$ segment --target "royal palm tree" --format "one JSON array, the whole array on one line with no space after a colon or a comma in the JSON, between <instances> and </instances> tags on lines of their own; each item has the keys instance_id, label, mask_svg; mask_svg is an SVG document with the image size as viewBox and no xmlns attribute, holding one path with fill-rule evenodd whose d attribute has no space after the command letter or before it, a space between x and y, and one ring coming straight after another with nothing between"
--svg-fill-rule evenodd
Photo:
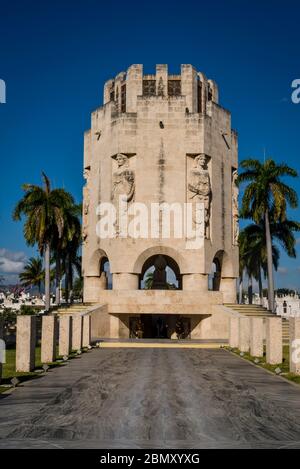
<instances>
[{"instance_id":1,"label":"royal palm tree","mask_svg":"<svg viewBox=\"0 0 300 469\"><path fill-rule=\"evenodd\" d=\"M267 262L266 246L265 233L265 229L255 224L249 225L240 232L239 239L239 250L240 254L239 273L240 282L239 287L239 303L242 304L243 284L243 276L245 271L247 273L249 280L249 289L248 287L249 303L252 297L252 278L253 276L258 283L259 293L261 304L263 300L262 269L266 278ZM277 271L280 253L278 248L273 243L272 247L273 259L273 266Z\"/></svg>"},{"instance_id":2,"label":"royal palm tree","mask_svg":"<svg viewBox=\"0 0 300 469\"><path fill-rule=\"evenodd\" d=\"M153 284L154 272L148 272L146 276L146 278L144 284L144 288L147 289L152 289Z\"/></svg>"},{"instance_id":3,"label":"royal palm tree","mask_svg":"<svg viewBox=\"0 0 300 469\"><path fill-rule=\"evenodd\" d=\"M71 248L73 252L75 248L75 243L77 243L76 250L77 253L81 240L81 226L79 218L81 211L81 206L75 204L72 197L72 203L70 204L71 198L63 208L64 226L62 235L60 238L57 228L54 232L54 236L52 242L52 249L55 257L56 269L55 281L56 289L56 304L60 304L60 282L62 274L63 260ZM64 269L64 273L66 276L66 272Z\"/></svg>"},{"instance_id":4,"label":"royal palm tree","mask_svg":"<svg viewBox=\"0 0 300 469\"><path fill-rule=\"evenodd\" d=\"M68 204L72 205L74 201L71 195L63 189L51 189L50 179L42 172L43 186L29 184L24 184L22 187L25 193L23 197L17 204L13 213L13 220L20 220L23 214L26 219L24 225L24 236L27 244L31 246L37 243L40 254L44 255L45 263L45 308L47 312L50 308L50 247L55 233L57 232L59 240L62 236L64 227L64 209Z\"/></svg>"},{"instance_id":5,"label":"royal palm tree","mask_svg":"<svg viewBox=\"0 0 300 469\"><path fill-rule=\"evenodd\" d=\"M74 273L81 277L81 257L79 254L82 240L81 233L81 225L79 215L81 213L81 209L80 205L74 205L67 210L65 214L66 220L66 227L63 246L62 253L62 264L65 277L65 291L66 301L68 301L69 295L73 288Z\"/></svg>"},{"instance_id":6,"label":"royal palm tree","mask_svg":"<svg viewBox=\"0 0 300 469\"><path fill-rule=\"evenodd\" d=\"M23 272L18 275L23 286L37 286L38 288L39 294L41 294L41 286L45 275L43 267L43 262L41 257L31 257L28 261L24 268Z\"/></svg>"},{"instance_id":7,"label":"royal palm tree","mask_svg":"<svg viewBox=\"0 0 300 469\"><path fill-rule=\"evenodd\" d=\"M241 217L246 218L252 218L256 225L264 221L266 243L267 259L268 295L268 302L269 310L274 311L274 287L272 257L272 245L270 225L270 211L273 215L273 221L280 223L286 221L286 210L288 205L293 208L297 208L298 200L296 192L290 187L282 181L282 177L288 176L297 177L297 172L285 164L276 164L271 158L262 163L255 159L246 159L239 164L245 171L239 175L239 183L248 182L243 195L241 213Z\"/></svg>"}]
</instances>

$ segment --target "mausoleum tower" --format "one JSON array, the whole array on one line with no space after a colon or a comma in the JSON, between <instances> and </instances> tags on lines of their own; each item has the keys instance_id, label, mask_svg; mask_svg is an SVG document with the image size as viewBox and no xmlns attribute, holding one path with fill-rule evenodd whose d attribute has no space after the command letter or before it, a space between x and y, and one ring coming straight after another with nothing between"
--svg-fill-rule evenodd
<instances>
[{"instance_id":1,"label":"mausoleum tower","mask_svg":"<svg viewBox=\"0 0 300 469\"><path fill-rule=\"evenodd\" d=\"M190 297L191 315L212 315L212 305L236 301L236 280L238 276L238 190L236 184L238 161L236 132L231 129L231 113L219 105L218 86L190 64L181 65L181 74L169 75L167 65L157 65L155 75L144 74L142 65L137 63L104 84L103 106L91 113L91 128L84 135L84 175L86 182L83 191L83 257L84 301L107 304L107 313L115 317L114 334L111 328L109 334L119 336L130 314L179 314L178 303ZM140 236L123 236L121 218L127 216L129 221L139 208L139 203L151 211L151 206L161 204L171 207L170 237L163 236L161 211L153 213L141 230L137 222L133 229L140 232ZM202 241L197 246L190 243L186 232L180 233L172 222L179 205L184 211L187 204L192 204L194 229L202 225ZM159 269L171 268L176 278L176 290L166 290L153 283L151 291L143 290L143 277L150 265L154 266L154 277L159 279ZM117 221L113 223L115 234L110 237L99 236L99 223L104 215L104 203L116 206ZM120 208L117 202L122 193L128 208ZM198 209L199 221L195 218ZM123 321L123 327L117 324Z\"/></svg>"}]
</instances>

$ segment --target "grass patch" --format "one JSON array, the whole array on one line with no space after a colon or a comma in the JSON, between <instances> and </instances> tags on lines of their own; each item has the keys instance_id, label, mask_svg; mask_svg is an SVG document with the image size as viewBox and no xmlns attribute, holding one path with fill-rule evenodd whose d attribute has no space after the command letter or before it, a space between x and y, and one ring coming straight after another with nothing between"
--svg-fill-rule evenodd
<instances>
[{"instance_id":1,"label":"grass patch","mask_svg":"<svg viewBox=\"0 0 300 469\"><path fill-rule=\"evenodd\" d=\"M266 362L266 351L264 346L264 353L263 357L256 357L252 356L249 352L245 352L242 358L254 363L259 366L275 374L275 369L279 367L281 369L283 377L297 384L300 384L300 376L293 373L290 373L289 368L289 346L284 344L283 349L283 362L275 365L271 365ZM240 350L236 348L232 349L232 348L227 347L225 348L240 356ZM259 363L255 363L255 358L259 358Z\"/></svg>"},{"instance_id":2,"label":"grass patch","mask_svg":"<svg viewBox=\"0 0 300 469\"><path fill-rule=\"evenodd\" d=\"M32 379L35 379L42 376L42 374L33 371L31 372L16 372L15 364L16 362L16 348L11 348L6 350L6 362L2 368L2 378L1 382L0 387L0 394L3 392L8 390L8 388L1 385L6 384L4 385L11 384L11 380L13 377L17 377L21 383L22 382ZM35 369L41 369L43 365L41 361L41 347L37 346L35 350ZM64 366L67 362L62 362L54 361L56 362L47 363L50 369L59 366ZM77 351L71 351L68 360L81 357L77 353ZM58 346L57 349L57 359L61 361L62 357L58 355ZM86 352L89 350L85 348L82 349L82 353Z\"/></svg>"}]
</instances>

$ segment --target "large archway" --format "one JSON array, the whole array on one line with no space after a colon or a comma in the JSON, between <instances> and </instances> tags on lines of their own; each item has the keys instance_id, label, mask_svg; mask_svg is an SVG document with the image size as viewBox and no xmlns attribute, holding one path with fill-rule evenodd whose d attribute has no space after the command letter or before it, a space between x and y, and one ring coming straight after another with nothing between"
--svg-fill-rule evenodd
<instances>
[{"instance_id":1,"label":"large archway","mask_svg":"<svg viewBox=\"0 0 300 469\"><path fill-rule=\"evenodd\" d=\"M107 256L103 256L100 261L99 269L100 271L100 278L103 290L104 289L110 290L113 288L113 284L112 275L110 269L110 264L109 260Z\"/></svg>"},{"instance_id":2,"label":"large archway","mask_svg":"<svg viewBox=\"0 0 300 469\"><path fill-rule=\"evenodd\" d=\"M173 258L167 255L157 254L149 257L143 264L139 278L139 289L164 290L162 289L171 290L182 289L182 278L178 264Z\"/></svg>"},{"instance_id":3,"label":"large archway","mask_svg":"<svg viewBox=\"0 0 300 469\"><path fill-rule=\"evenodd\" d=\"M211 271L208 278L209 290L215 291L219 291L220 289L222 270L223 255L223 251L218 251L213 258Z\"/></svg>"},{"instance_id":4,"label":"large archway","mask_svg":"<svg viewBox=\"0 0 300 469\"><path fill-rule=\"evenodd\" d=\"M179 315L159 314L159 308L157 314L142 314L138 317L130 317L130 337L164 339L170 339L171 337L186 338L190 338L190 320ZM182 277L178 263L170 256L165 254L158 253L150 255L143 263L139 277L139 289L146 290L177 290L182 289Z\"/></svg>"}]
</instances>

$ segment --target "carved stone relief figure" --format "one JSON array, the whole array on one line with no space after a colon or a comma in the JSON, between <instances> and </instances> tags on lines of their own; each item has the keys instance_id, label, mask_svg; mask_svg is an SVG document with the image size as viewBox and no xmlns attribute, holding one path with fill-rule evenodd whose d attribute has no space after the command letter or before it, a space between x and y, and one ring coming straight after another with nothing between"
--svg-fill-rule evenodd
<instances>
[{"instance_id":1,"label":"carved stone relief figure","mask_svg":"<svg viewBox=\"0 0 300 469\"><path fill-rule=\"evenodd\" d=\"M239 232L239 217L238 196L239 192L237 184L238 173L235 169L232 173L232 225L233 241L233 245L237 245L238 244Z\"/></svg>"},{"instance_id":2,"label":"carved stone relief figure","mask_svg":"<svg viewBox=\"0 0 300 469\"><path fill-rule=\"evenodd\" d=\"M90 200L90 194L88 184L89 186L90 170L90 166L86 167L84 170L83 176L86 181L86 184L83 189L83 207L82 228L82 237L84 242L87 242L88 234L88 219Z\"/></svg>"},{"instance_id":3,"label":"carved stone relief figure","mask_svg":"<svg viewBox=\"0 0 300 469\"><path fill-rule=\"evenodd\" d=\"M207 158L205 154L201 154L196 156L194 160L194 167L190 170L189 178L188 189L190 193L190 198L195 204L201 202L204 204L205 237L209 238L210 209L211 199L211 185L209 172L207 166Z\"/></svg>"},{"instance_id":4,"label":"carved stone relief figure","mask_svg":"<svg viewBox=\"0 0 300 469\"><path fill-rule=\"evenodd\" d=\"M85 186L83 190L83 209L82 228L82 233L83 241L87 241L88 233L88 222L89 206L90 202L89 197L89 190L87 186Z\"/></svg>"},{"instance_id":5,"label":"carved stone relief figure","mask_svg":"<svg viewBox=\"0 0 300 469\"><path fill-rule=\"evenodd\" d=\"M120 198L122 202L128 204L134 200L135 188L135 175L134 171L129 168L129 162L128 157L124 154L118 153L116 157L117 166L118 166L117 170L113 173L112 190L112 200L115 204L117 209L117 220L116 229L118 235L119 229L119 220L122 215L119 210ZM121 209L126 210L126 206Z\"/></svg>"}]
</instances>

